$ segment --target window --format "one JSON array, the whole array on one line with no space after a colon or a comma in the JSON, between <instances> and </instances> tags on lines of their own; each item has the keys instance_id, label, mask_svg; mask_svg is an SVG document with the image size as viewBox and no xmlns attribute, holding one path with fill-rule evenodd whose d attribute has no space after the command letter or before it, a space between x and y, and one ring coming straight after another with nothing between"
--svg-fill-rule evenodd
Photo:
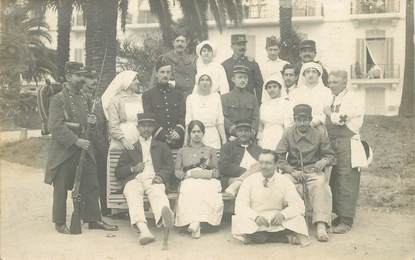
<instances>
[{"instance_id":1,"label":"window","mask_svg":"<svg viewBox=\"0 0 415 260\"><path fill-rule=\"evenodd\" d=\"M384 13L388 13L399 12L399 8L400 2L399 0L354 0L354 5L356 5L352 9L352 13L357 14L369 14ZM353 7L353 3L352 6Z\"/></svg>"},{"instance_id":2,"label":"window","mask_svg":"<svg viewBox=\"0 0 415 260\"><path fill-rule=\"evenodd\" d=\"M74 59L76 62L80 62L83 63L84 57L84 49L79 48L75 48L74 51Z\"/></svg>"},{"instance_id":3,"label":"window","mask_svg":"<svg viewBox=\"0 0 415 260\"><path fill-rule=\"evenodd\" d=\"M393 55L393 38L388 38L384 36L384 32L380 31L367 31L367 37L363 39L357 39L356 54L356 61L354 65L352 65L352 73L351 71L352 78L363 79L395 78L399 78L399 64L394 64Z\"/></svg>"}]
</instances>

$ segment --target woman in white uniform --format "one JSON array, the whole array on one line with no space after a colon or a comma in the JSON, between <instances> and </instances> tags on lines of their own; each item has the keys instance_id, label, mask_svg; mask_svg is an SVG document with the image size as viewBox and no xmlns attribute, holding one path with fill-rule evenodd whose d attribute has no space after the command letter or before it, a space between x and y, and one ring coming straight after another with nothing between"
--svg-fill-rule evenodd
<instances>
[{"instance_id":1,"label":"woman in white uniform","mask_svg":"<svg viewBox=\"0 0 415 260\"><path fill-rule=\"evenodd\" d=\"M263 103L260 109L260 121L258 135L258 143L262 148L267 149L275 150L280 140L285 129L291 125L293 121L292 118L292 107L289 101L281 97L281 90L282 86L277 80L271 79L266 82L264 86L270 98L270 99Z\"/></svg>"},{"instance_id":2,"label":"woman in white uniform","mask_svg":"<svg viewBox=\"0 0 415 260\"><path fill-rule=\"evenodd\" d=\"M215 51L216 51L214 46L211 42L207 41L203 41L196 46L196 52L198 59L196 64L197 68L197 73L195 77L195 83L199 79L201 75L206 74L210 76L212 81L212 92L217 92L222 95L223 95L229 92L229 84L227 78L226 73L222 65L215 61ZM192 93L195 93L195 87Z\"/></svg>"},{"instance_id":3,"label":"woman in white uniform","mask_svg":"<svg viewBox=\"0 0 415 260\"><path fill-rule=\"evenodd\" d=\"M185 121L187 126L191 120L200 120L206 126L206 132L204 136L204 142L215 149L220 149L221 145L226 142L226 136L224 128L224 119L220 95L216 92L212 92L212 81L210 75L200 75L196 82L195 92L187 97L186 104L186 112ZM187 134L186 137L187 143L189 143L189 137Z\"/></svg>"},{"instance_id":4,"label":"woman in white uniform","mask_svg":"<svg viewBox=\"0 0 415 260\"><path fill-rule=\"evenodd\" d=\"M109 133L111 140L109 150L116 149L126 149L130 150L134 149L133 144L138 140L137 119L137 113L143 113L143 108L141 95L137 94L140 83L137 77L137 72L133 71L123 71L116 76L105 91L102 97L102 103L105 115L109 123Z\"/></svg>"}]
</instances>

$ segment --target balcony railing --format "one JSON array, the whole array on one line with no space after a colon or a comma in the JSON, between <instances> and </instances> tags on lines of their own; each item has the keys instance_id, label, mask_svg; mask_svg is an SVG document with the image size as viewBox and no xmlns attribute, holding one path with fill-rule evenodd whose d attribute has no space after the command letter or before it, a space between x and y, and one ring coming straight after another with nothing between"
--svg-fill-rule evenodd
<instances>
[{"instance_id":1,"label":"balcony railing","mask_svg":"<svg viewBox=\"0 0 415 260\"><path fill-rule=\"evenodd\" d=\"M279 5L278 1L268 0L252 0L246 5L242 5L242 14L245 19L252 19L273 18L277 18L278 16ZM292 17L308 17L323 16L322 3L318 0L292 0Z\"/></svg>"},{"instance_id":2,"label":"balcony railing","mask_svg":"<svg viewBox=\"0 0 415 260\"><path fill-rule=\"evenodd\" d=\"M351 79L399 79L400 77L400 65L398 64L387 64L375 65L370 68L371 69L366 70L364 69L370 65L355 64L351 66Z\"/></svg>"},{"instance_id":3,"label":"balcony railing","mask_svg":"<svg viewBox=\"0 0 415 260\"><path fill-rule=\"evenodd\" d=\"M400 9L400 1L398 0L352 0L351 5L351 14L376 14L395 13L399 13Z\"/></svg>"}]
</instances>

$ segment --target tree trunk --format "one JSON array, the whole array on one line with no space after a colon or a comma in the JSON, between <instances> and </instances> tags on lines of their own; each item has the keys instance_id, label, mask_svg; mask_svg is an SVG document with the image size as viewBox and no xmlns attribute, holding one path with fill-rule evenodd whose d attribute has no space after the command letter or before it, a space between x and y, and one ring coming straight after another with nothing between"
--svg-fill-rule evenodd
<instances>
[{"instance_id":1,"label":"tree trunk","mask_svg":"<svg viewBox=\"0 0 415 260\"><path fill-rule=\"evenodd\" d=\"M415 113L414 108L415 83L414 78L414 44L413 40L414 34L414 4L413 0L408 0L406 8L406 30L405 53L405 60L404 77L403 88L400 107L399 110L399 116L408 117L413 117Z\"/></svg>"},{"instance_id":2,"label":"tree trunk","mask_svg":"<svg viewBox=\"0 0 415 260\"><path fill-rule=\"evenodd\" d=\"M57 47L57 58L58 80L62 82L65 74L65 63L69 60L70 44L71 22L72 15L73 9L73 1L56 1L57 5L58 17L58 23L57 28L58 26Z\"/></svg>"},{"instance_id":3,"label":"tree trunk","mask_svg":"<svg viewBox=\"0 0 415 260\"><path fill-rule=\"evenodd\" d=\"M292 26L292 0L280 0L279 3L279 19L280 29L281 47L280 56L282 59L291 60L290 56L293 52L292 31L293 31Z\"/></svg>"},{"instance_id":4,"label":"tree trunk","mask_svg":"<svg viewBox=\"0 0 415 260\"><path fill-rule=\"evenodd\" d=\"M96 94L101 96L115 75L116 58L117 50L116 32L117 32L117 11L118 4L117 0L90 0L86 2L85 14L86 20L85 46L86 48L86 67L91 68L96 70L99 76L100 80L98 85ZM101 67L102 69L102 76L101 73Z\"/></svg>"}]
</instances>

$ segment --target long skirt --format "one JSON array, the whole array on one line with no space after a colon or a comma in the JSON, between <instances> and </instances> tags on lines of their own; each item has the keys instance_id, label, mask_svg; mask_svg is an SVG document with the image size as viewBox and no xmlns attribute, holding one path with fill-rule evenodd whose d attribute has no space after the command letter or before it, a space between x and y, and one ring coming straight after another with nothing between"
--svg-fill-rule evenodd
<instances>
[{"instance_id":1,"label":"long skirt","mask_svg":"<svg viewBox=\"0 0 415 260\"><path fill-rule=\"evenodd\" d=\"M251 219L246 216L240 215L234 215L232 218L232 233L235 238L239 240L244 241L245 235L250 234L261 231L270 232L276 232L281 231L287 229L299 234L303 235L308 236L308 229L305 220L304 216L300 215L283 221L281 225L272 225L268 227L262 226L258 226L255 221ZM270 223L273 216L276 212L276 210L268 210L260 213L260 215L266 217Z\"/></svg>"},{"instance_id":2,"label":"long skirt","mask_svg":"<svg viewBox=\"0 0 415 260\"><path fill-rule=\"evenodd\" d=\"M183 226L188 225L192 222L196 221L209 223L211 225L220 225L224 207L221 192L221 185L219 181L215 179L197 179L189 178L181 182L176 212L176 217L175 226Z\"/></svg>"}]
</instances>

